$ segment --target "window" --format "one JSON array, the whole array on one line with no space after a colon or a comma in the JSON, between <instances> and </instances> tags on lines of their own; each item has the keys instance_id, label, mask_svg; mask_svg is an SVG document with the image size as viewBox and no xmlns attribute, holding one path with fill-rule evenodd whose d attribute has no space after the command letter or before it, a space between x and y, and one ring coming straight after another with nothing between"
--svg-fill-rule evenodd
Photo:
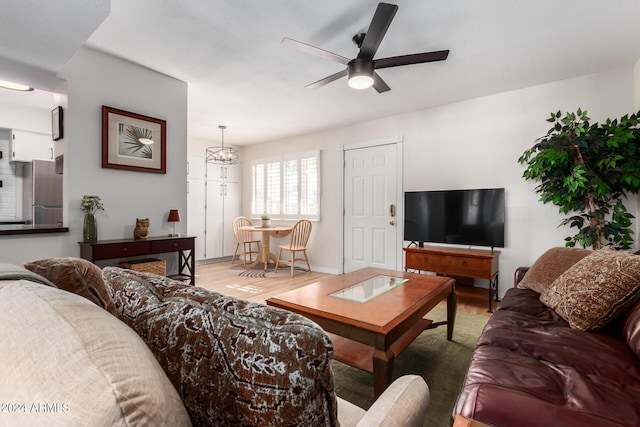
<instances>
[{"instance_id":1,"label":"window","mask_svg":"<svg viewBox=\"0 0 640 427\"><path fill-rule=\"evenodd\" d=\"M315 220L320 220L320 151L310 153L305 153L300 155L254 161L252 165L252 216L257 217L265 213L269 214L272 219L296 219L305 218Z\"/></svg>"}]
</instances>

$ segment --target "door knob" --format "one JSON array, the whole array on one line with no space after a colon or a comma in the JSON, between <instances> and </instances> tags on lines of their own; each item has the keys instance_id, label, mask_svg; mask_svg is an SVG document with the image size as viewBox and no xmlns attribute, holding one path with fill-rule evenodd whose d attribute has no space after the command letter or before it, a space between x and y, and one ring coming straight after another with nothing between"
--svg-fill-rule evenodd
<instances>
[{"instance_id":1,"label":"door knob","mask_svg":"<svg viewBox=\"0 0 640 427\"><path fill-rule=\"evenodd\" d=\"M392 221L389 222L389 224L393 226L396 225L396 222L392 220Z\"/></svg>"}]
</instances>

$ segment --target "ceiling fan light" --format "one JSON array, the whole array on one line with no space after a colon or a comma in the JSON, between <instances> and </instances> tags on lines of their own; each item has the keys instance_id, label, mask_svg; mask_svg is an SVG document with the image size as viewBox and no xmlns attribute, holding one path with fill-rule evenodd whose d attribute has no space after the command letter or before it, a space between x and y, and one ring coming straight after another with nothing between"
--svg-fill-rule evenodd
<instances>
[{"instance_id":1,"label":"ceiling fan light","mask_svg":"<svg viewBox=\"0 0 640 427\"><path fill-rule=\"evenodd\" d=\"M373 78L368 75L365 74L361 75L351 76L348 81L349 87L360 90L364 89L369 88L373 85Z\"/></svg>"},{"instance_id":2,"label":"ceiling fan light","mask_svg":"<svg viewBox=\"0 0 640 427\"><path fill-rule=\"evenodd\" d=\"M348 82L349 86L355 89L365 89L371 87L374 82L373 76L374 66L372 61L356 58L348 63Z\"/></svg>"}]
</instances>

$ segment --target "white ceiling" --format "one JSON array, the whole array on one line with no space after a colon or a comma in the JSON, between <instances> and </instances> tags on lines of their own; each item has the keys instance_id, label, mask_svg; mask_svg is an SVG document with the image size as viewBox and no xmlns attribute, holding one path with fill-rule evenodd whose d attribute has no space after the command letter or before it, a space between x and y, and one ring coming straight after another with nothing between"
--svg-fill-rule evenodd
<instances>
[{"instance_id":1,"label":"white ceiling","mask_svg":"<svg viewBox=\"0 0 640 427\"><path fill-rule=\"evenodd\" d=\"M392 90L381 95L372 89L357 91L348 87L344 78L318 89L304 89L306 85L343 69L341 65L291 49L279 43L286 36L352 58L358 53L350 38L368 25L378 2L363 0L242 0L111 0L111 12L102 23L109 0L0 0L3 12L0 16L0 79L6 64L28 64L55 74L84 39L87 46L118 56L189 83L188 129L191 136L219 141L219 124L226 124L225 142L241 145L273 140L505 91L633 64L640 59L640 0L620 0L608 4L600 0L545 0L527 1L501 0L396 0L398 11L378 51L376 58L445 49L452 51L446 61L386 69L378 71ZM87 26L97 28L87 39Z\"/></svg>"}]
</instances>

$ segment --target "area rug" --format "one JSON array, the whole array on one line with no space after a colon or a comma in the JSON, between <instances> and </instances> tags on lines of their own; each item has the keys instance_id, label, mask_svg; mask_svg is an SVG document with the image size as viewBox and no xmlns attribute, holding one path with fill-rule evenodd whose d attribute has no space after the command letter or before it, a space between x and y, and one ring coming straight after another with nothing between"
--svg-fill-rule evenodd
<instances>
[{"instance_id":1,"label":"area rug","mask_svg":"<svg viewBox=\"0 0 640 427\"><path fill-rule=\"evenodd\" d=\"M464 379L476 342L489 317L457 312L452 343L446 340L446 326L424 331L395 361L393 378L408 374L418 374L424 378L430 389L430 401L426 426L447 427L451 426L451 414ZM374 401L372 375L334 360L332 366L336 392L338 396L367 410ZM437 307L424 317L435 321L446 320L446 309Z\"/></svg>"},{"instance_id":2,"label":"area rug","mask_svg":"<svg viewBox=\"0 0 640 427\"><path fill-rule=\"evenodd\" d=\"M275 272L273 263L268 265L267 271L264 270L264 265L261 261L254 268L248 268L243 265L241 260L230 267L228 271L233 274L243 277L262 278L290 277L291 273L289 265L279 267L278 272ZM307 270L298 267L294 267L294 275L297 275L307 273Z\"/></svg>"}]
</instances>

